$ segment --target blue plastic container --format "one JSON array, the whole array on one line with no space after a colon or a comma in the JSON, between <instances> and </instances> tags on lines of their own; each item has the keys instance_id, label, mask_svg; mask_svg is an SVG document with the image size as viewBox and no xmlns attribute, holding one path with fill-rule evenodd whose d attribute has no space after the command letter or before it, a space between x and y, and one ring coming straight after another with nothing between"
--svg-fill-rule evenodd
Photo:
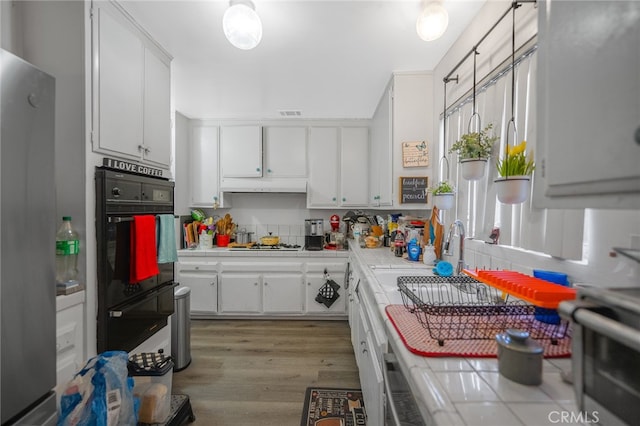
<instances>
[{"instance_id":1,"label":"blue plastic container","mask_svg":"<svg viewBox=\"0 0 640 426\"><path fill-rule=\"evenodd\" d=\"M552 271L540 270L533 270L533 276L536 278L542 279L549 282L565 286L569 286L570 285L567 274ZM535 320L550 324L560 324L560 318L557 311L558 310L545 308L535 308L534 313Z\"/></svg>"},{"instance_id":2,"label":"blue plastic container","mask_svg":"<svg viewBox=\"0 0 640 426\"><path fill-rule=\"evenodd\" d=\"M419 261L419 258L421 250L420 246L417 242L416 239L412 239L409 243L407 249L408 259L412 261Z\"/></svg>"}]
</instances>

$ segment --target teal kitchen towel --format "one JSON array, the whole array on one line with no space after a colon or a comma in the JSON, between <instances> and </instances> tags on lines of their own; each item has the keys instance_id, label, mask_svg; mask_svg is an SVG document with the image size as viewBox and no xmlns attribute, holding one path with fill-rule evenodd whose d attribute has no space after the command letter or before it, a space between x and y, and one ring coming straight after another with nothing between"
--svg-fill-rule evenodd
<instances>
[{"instance_id":1,"label":"teal kitchen towel","mask_svg":"<svg viewBox=\"0 0 640 426\"><path fill-rule=\"evenodd\" d=\"M174 214L164 214L162 215L158 215L157 232L158 238L158 263L169 263L178 261L174 219Z\"/></svg>"}]
</instances>

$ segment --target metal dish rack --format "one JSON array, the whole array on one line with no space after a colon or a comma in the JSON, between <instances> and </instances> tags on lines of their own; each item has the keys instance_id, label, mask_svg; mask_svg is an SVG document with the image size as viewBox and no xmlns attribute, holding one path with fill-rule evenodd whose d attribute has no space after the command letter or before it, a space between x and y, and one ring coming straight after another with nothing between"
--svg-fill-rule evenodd
<instances>
[{"instance_id":1,"label":"metal dish rack","mask_svg":"<svg viewBox=\"0 0 640 426\"><path fill-rule=\"evenodd\" d=\"M564 320L545 322L536 318L536 306L515 298L495 288L467 276L399 276L397 283L404 305L408 311L415 314L419 322L429 333L430 337L437 340L440 346L444 345L445 340L492 340L498 334L509 328L513 328L528 331L533 339L549 339L553 345L567 336L569 322Z\"/></svg>"}]
</instances>

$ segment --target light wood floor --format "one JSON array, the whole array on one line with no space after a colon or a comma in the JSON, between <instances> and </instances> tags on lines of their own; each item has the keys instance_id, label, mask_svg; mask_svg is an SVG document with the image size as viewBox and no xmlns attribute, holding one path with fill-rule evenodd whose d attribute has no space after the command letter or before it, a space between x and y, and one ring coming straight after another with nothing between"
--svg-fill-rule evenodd
<instances>
[{"instance_id":1,"label":"light wood floor","mask_svg":"<svg viewBox=\"0 0 640 426\"><path fill-rule=\"evenodd\" d=\"M255 320L191 320L191 366L173 374L173 394L180 393L189 395L196 419L193 425L222 426L249 426L256 425L299 426L302 412L305 389L310 386L327 387L360 388L358 372L350 339L350 330L347 321Z\"/></svg>"}]
</instances>

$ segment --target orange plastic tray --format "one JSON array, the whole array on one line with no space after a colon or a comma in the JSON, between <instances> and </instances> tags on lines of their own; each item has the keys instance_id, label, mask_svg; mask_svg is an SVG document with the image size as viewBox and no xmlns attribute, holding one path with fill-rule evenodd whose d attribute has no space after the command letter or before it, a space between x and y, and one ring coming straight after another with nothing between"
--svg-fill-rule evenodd
<instances>
[{"instance_id":1,"label":"orange plastic tray","mask_svg":"<svg viewBox=\"0 0 640 426\"><path fill-rule=\"evenodd\" d=\"M576 298L576 291L575 289L556 284L537 278L513 271L497 270L471 270L465 269L463 272L479 281L503 291L509 294L539 307L552 309L556 309L561 301L568 300L572 300Z\"/></svg>"}]
</instances>

